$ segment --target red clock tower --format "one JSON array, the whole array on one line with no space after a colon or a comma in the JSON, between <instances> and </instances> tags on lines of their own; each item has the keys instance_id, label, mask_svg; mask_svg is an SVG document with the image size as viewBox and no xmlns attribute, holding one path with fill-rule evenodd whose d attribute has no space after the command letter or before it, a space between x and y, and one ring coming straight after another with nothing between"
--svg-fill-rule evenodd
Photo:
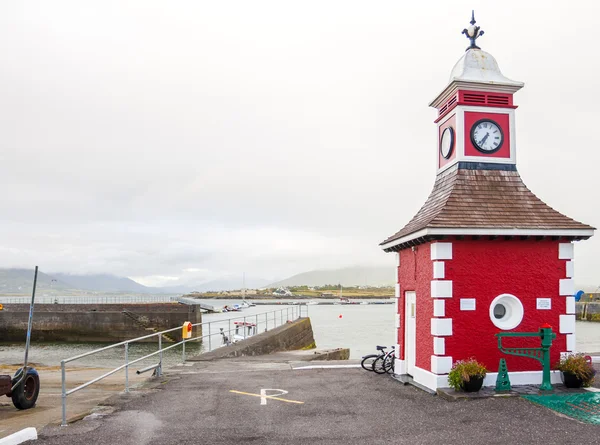
<instances>
[{"instance_id":1,"label":"red clock tower","mask_svg":"<svg viewBox=\"0 0 600 445\"><path fill-rule=\"evenodd\" d=\"M516 168L515 107L512 96L525 85L502 75L495 58L477 46L475 41L483 34L473 16L470 27L462 31L472 43L453 69L448 84L430 105L438 110L436 122L438 135L437 175L432 192L423 206L408 224L380 244L384 251L397 253L397 351L396 374L411 376L413 381L432 390L448 386L447 374L455 361L475 357L491 370L497 369L500 358L506 358L512 384L541 384L541 367L536 360L503 355L498 351L495 333L504 331L521 332L537 331L542 324L549 323L557 334L551 350L551 363L557 361L561 353L575 351L575 320L573 242L591 237L595 229L557 212L534 195L523 183ZM513 346L539 346L539 341L519 339ZM494 386L497 374L491 371L483 384Z\"/></svg>"}]
</instances>

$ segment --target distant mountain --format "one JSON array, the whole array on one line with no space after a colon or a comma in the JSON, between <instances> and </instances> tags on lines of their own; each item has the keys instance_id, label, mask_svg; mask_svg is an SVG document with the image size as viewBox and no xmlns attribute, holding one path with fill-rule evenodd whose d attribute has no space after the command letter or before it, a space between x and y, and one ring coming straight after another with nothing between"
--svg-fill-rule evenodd
<instances>
[{"instance_id":1,"label":"distant mountain","mask_svg":"<svg viewBox=\"0 0 600 445\"><path fill-rule=\"evenodd\" d=\"M207 291L235 290L243 288L243 284L238 275L234 277L227 277L214 280L198 285L196 290L200 292ZM245 281L245 287L249 289L253 289L265 287L270 281L258 278L247 277Z\"/></svg>"},{"instance_id":2,"label":"distant mountain","mask_svg":"<svg viewBox=\"0 0 600 445\"><path fill-rule=\"evenodd\" d=\"M0 269L0 294L10 293L19 294L29 294L32 292L34 276L34 269ZM53 276L38 271L36 290L44 291L55 290L60 291L70 289L72 286Z\"/></svg>"},{"instance_id":3,"label":"distant mountain","mask_svg":"<svg viewBox=\"0 0 600 445\"><path fill-rule=\"evenodd\" d=\"M80 292L115 293L160 294L184 294L192 292L216 291L241 289L244 284L240 276L229 276L202 283L160 287L151 287L145 286L129 278L106 274L95 274L83 275L60 273L46 274L42 272L38 272L37 290L52 293L76 293ZM0 294L27 294L32 292L34 271L27 269L0 269ZM258 278L246 277L246 287L252 289L265 287L270 281Z\"/></svg>"},{"instance_id":4,"label":"distant mountain","mask_svg":"<svg viewBox=\"0 0 600 445\"><path fill-rule=\"evenodd\" d=\"M312 286L320 286L328 284L341 284L345 286L366 286L364 285L377 286L394 285L394 271L393 267L350 267L348 268L329 270L317 270L298 274L283 280L271 284L266 287L274 287L297 286L305 285Z\"/></svg>"},{"instance_id":5,"label":"distant mountain","mask_svg":"<svg viewBox=\"0 0 600 445\"><path fill-rule=\"evenodd\" d=\"M134 281L129 278L106 274L80 275L57 273L52 274L61 281L68 284L73 288L81 289L99 292L121 292L144 293L152 293L161 292L160 289L145 286Z\"/></svg>"}]
</instances>

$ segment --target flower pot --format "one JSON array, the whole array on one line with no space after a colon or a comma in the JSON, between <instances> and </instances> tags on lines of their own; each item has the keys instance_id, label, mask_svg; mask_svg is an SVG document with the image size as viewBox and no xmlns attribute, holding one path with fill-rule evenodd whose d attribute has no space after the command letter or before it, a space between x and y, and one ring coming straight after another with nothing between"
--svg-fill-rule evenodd
<instances>
[{"instance_id":1,"label":"flower pot","mask_svg":"<svg viewBox=\"0 0 600 445\"><path fill-rule=\"evenodd\" d=\"M463 381L461 388L466 392L476 392L480 390L483 384L484 378L483 376L470 376L470 377L469 381Z\"/></svg>"},{"instance_id":2,"label":"flower pot","mask_svg":"<svg viewBox=\"0 0 600 445\"><path fill-rule=\"evenodd\" d=\"M563 379L564 385L568 388L581 388L583 385L583 380L574 374L573 374L569 372L562 372Z\"/></svg>"}]
</instances>

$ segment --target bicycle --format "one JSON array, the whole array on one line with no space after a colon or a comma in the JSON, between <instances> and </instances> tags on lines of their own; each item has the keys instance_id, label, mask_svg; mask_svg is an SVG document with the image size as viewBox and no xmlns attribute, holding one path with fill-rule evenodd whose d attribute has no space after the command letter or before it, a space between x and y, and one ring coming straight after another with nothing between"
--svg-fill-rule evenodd
<instances>
[{"instance_id":1,"label":"bicycle","mask_svg":"<svg viewBox=\"0 0 600 445\"><path fill-rule=\"evenodd\" d=\"M390 351L384 354L382 350L382 355L378 356L372 364L373 371L378 374L390 373L394 371L395 351L395 346L392 346Z\"/></svg>"},{"instance_id":2,"label":"bicycle","mask_svg":"<svg viewBox=\"0 0 600 445\"><path fill-rule=\"evenodd\" d=\"M376 349L380 352L377 354L370 354L363 357L361 363L362 368L368 371L375 371L373 366L375 362L378 358L386 356L386 346L376 346Z\"/></svg>"}]
</instances>

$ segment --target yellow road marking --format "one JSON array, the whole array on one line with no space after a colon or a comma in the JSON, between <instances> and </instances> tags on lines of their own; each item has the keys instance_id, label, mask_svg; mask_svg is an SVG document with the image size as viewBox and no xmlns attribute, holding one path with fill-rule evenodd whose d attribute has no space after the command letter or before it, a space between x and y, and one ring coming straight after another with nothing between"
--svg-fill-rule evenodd
<instances>
[{"instance_id":1,"label":"yellow road marking","mask_svg":"<svg viewBox=\"0 0 600 445\"><path fill-rule=\"evenodd\" d=\"M305 402L280 398L275 396L270 396L251 393L243 392L235 390L231 390L228 392L239 394L258 397L272 399L290 403L302 404Z\"/></svg>"}]
</instances>

